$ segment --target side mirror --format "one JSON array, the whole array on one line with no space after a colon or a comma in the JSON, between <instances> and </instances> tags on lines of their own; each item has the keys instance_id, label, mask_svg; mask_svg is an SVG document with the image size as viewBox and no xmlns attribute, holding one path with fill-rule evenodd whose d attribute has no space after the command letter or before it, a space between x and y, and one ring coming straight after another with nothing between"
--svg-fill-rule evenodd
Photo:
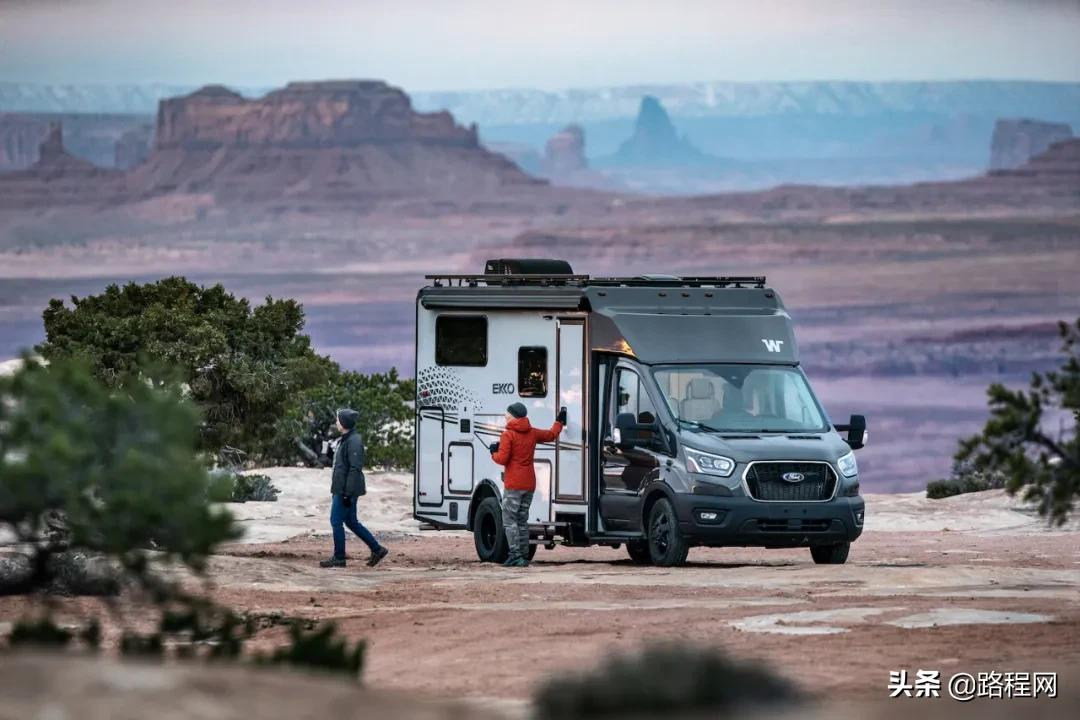
<instances>
[{"instance_id":1,"label":"side mirror","mask_svg":"<svg viewBox=\"0 0 1080 720\"><path fill-rule=\"evenodd\" d=\"M866 419L864 415L853 415L850 416L849 424L844 425L835 425L836 430L840 432L848 432L845 441L853 450L860 449L864 447L868 438Z\"/></svg>"}]
</instances>

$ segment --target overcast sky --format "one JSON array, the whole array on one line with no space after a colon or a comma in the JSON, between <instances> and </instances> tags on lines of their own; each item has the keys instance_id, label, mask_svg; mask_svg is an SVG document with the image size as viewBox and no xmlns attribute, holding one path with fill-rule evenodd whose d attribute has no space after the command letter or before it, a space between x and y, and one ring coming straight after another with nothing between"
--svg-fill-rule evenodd
<instances>
[{"instance_id":1,"label":"overcast sky","mask_svg":"<svg viewBox=\"0 0 1080 720\"><path fill-rule=\"evenodd\" d=\"M979 78L1080 81L1080 0L533 0L352 0L0 0L0 80L54 83L142 83L274 85L297 79L379 78L412 90L530 87L549 89L604 85L715 80L919 80Z\"/></svg>"}]
</instances>

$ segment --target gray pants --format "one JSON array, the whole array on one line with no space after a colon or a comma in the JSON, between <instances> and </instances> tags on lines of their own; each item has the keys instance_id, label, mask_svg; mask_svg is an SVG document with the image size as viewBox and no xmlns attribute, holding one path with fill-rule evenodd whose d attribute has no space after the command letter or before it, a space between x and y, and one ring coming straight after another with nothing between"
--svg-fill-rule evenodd
<instances>
[{"instance_id":1,"label":"gray pants","mask_svg":"<svg viewBox=\"0 0 1080 720\"><path fill-rule=\"evenodd\" d=\"M508 545L510 560L523 559L528 560L529 540L528 517L531 504L534 493L531 491L507 490L504 495L502 506L502 519Z\"/></svg>"}]
</instances>

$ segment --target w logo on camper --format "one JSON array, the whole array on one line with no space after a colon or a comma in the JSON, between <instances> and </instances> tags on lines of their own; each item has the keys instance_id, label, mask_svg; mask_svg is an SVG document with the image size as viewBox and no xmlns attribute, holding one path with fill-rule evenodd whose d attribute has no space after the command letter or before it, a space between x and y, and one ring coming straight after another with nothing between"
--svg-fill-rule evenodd
<instances>
[{"instance_id":1,"label":"w logo on camper","mask_svg":"<svg viewBox=\"0 0 1080 720\"><path fill-rule=\"evenodd\" d=\"M760 340L764 343L768 352L777 353L781 352L784 342L783 340L769 339L764 339Z\"/></svg>"}]
</instances>

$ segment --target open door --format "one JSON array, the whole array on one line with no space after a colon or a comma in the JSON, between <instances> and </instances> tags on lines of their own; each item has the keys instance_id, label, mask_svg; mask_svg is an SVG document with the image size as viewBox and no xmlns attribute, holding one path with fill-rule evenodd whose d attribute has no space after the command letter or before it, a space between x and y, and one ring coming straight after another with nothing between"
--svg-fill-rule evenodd
<instances>
[{"instance_id":1,"label":"open door","mask_svg":"<svg viewBox=\"0 0 1080 720\"><path fill-rule=\"evenodd\" d=\"M586 463L584 401L586 369L585 361L584 320L580 318L564 318L558 320L557 338L556 407L565 406L568 412L568 423L558 441L556 468L555 503L584 503L586 499L585 471Z\"/></svg>"}]
</instances>

